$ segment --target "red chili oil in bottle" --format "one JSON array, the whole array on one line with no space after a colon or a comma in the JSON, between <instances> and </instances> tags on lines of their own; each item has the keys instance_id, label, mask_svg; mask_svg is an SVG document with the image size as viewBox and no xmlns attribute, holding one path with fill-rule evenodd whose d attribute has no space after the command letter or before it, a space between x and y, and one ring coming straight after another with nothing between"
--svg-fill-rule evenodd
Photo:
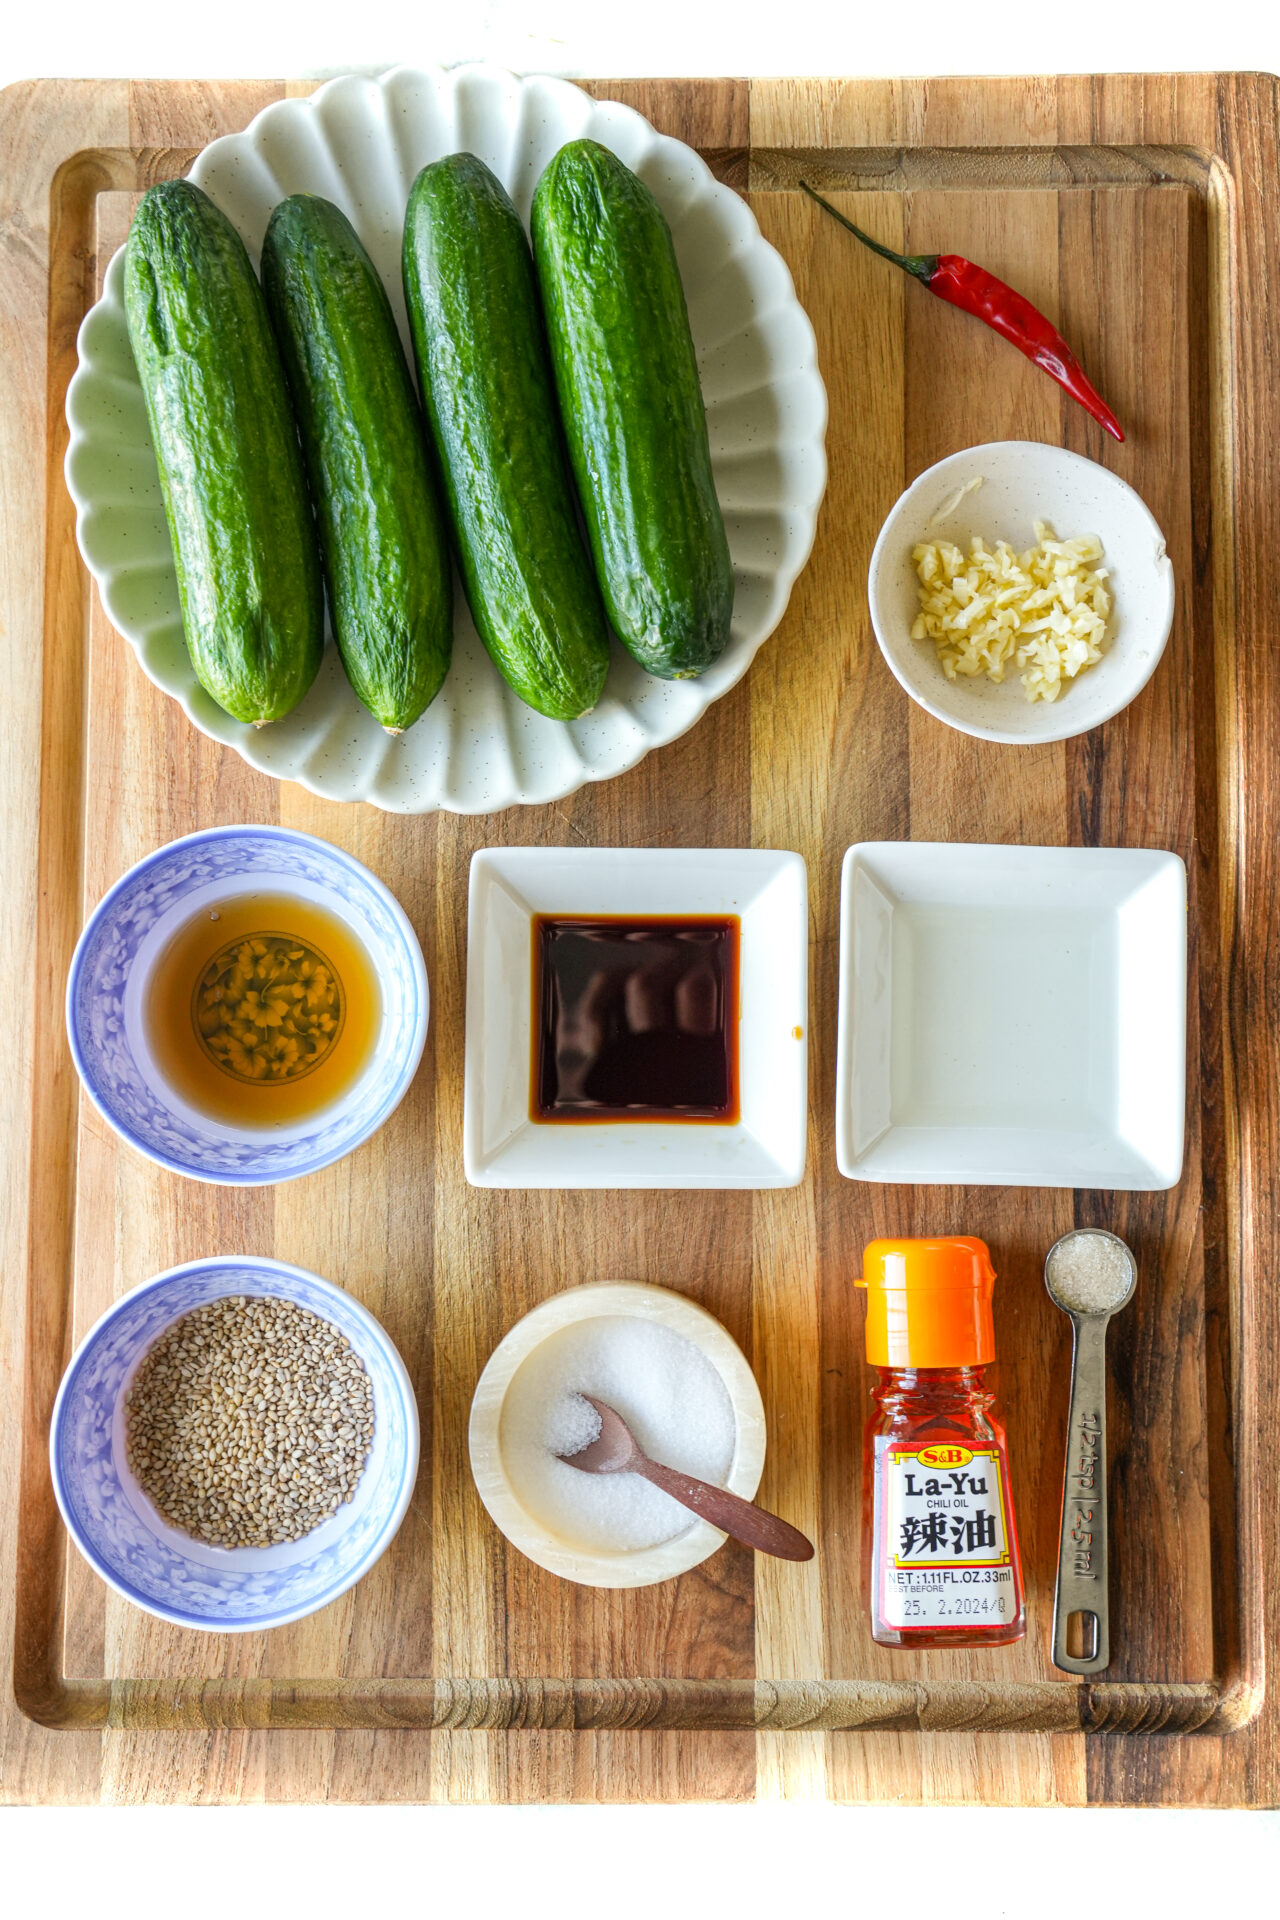
<instances>
[{"instance_id":1,"label":"red chili oil in bottle","mask_svg":"<svg viewBox=\"0 0 1280 1920\"><path fill-rule=\"evenodd\" d=\"M881 1239L867 1246L859 1286L867 1290L866 1354L877 1373L864 1437L863 1564L874 1639L883 1646L914 1647L1010 1644L1025 1634L1025 1604L1004 1431L985 1375L995 1356L992 1297L995 1276L986 1244L978 1238L956 1236L931 1239Z\"/></svg>"}]
</instances>

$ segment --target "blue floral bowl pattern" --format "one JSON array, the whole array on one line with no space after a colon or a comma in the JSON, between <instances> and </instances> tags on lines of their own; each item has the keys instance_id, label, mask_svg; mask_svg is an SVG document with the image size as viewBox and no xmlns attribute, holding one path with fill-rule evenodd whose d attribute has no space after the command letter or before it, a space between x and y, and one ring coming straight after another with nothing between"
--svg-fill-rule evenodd
<instances>
[{"instance_id":1,"label":"blue floral bowl pattern","mask_svg":"<svg viewBox=\"0 0 1280 1920\"><path fill-rule=\"evenodd\" d=\"M334 1284L299 1268L268 1260L237 1257L202 1261L173 1269L142 1284L112 1306L85 1338L66 1373L55 1404L50 1441L52 1480L64 1523L87 1562L117 1593L167 1622L191 1628L225 1632L260 1631L305 1617L339 1597L377 1561L395 1535L411 1498L419 1458L419 1425L414 1393L402 1360L384 1330L360 1304ZM214 1548L169 1526L143 1494L126 1465L123 1395L146 1349L180 1316L219 1297L244 1294L283 1297L338 1326L360 1358L373 1382L374 1444L353 1499L321 1527L297 1542L265 1550Z\"/></svg>"},{"instance_id":2,"label":"blue floral bowl pattern","mask_svg":"<svg viewBox=\"0 0 1280 1920\"><path fill-rule=\"evenodd\" d=\"M414 931L394 897L370 871L343 851L311 836L272 826L235 826L207 830L173 842L137 863L98 904L77 944L68 979L67 1018L71 1049L83 1086L105 1120L139 1151L168 1170L219 1185L261 1185L301 1177L339 1160L375 1132L400 1102L417 1069L426 1037L429 999L425 967ZM374 1062L342 1099L305 1127L278 1134L233 1132L182 1108L148 1066L136 1016L130 1017L132 973L155 955L161 921L176 929L187 916L183 902L243 884L277 886L322 900L352 922L373 962L382 995L382 1020Z\"/></svg>"}]
</instances>

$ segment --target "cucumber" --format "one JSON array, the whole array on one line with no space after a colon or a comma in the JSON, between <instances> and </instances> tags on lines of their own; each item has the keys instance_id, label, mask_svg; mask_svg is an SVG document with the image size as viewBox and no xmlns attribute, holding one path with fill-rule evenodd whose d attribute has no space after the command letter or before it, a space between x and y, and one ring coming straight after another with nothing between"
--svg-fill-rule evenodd
<instances>
[{"instance_id":1,"label":"cucumber","mask_svg":"<svg viewBox=\"0 0 1280 1920\"><path fill-rule=\"evenodd\" d=\"M618 158L594 141L580 139L558 150L540 179L533 200L533 244L562 416L604 602L615 632L643 668L662 678L696 677L718 658L728 639L735 587L728 544L714 483L704 407L685 301L669 228L652 193Z\"/></svg>"},{"instance_id":2,"label":"cucumber","mask_svg":"<svg viewBox=\"0 0 1280 1920\"><path fill-rule=\"evenodd\" d=\"M319 670L324 638L323 585L303 466L281 361L258 282L235 227L199 188L182 179L150 187L136 212L125 250L125 303L129 335L144 395L174 553L187 646L199 684L234 718L259 725L281 718L300 702Z\"/></svg>"},{"instance_id":3,"label":"cucumber","mask_svg":"<svg viewBox=\"0 0 1280 1920\"><path fill-rule=\"evenodd\" d=\"M452 577L443 519L428 461L425 429L390 303L381 279L344 213L324 198L299 193L277 205L269 222L262 255L262 282L294 402L316 513L335 640L350 682L361 701L388 732L398 733L413 724L437 694L448 671L452 646Z\"/></svg>"},{"instance_id":4,"label":"cucumber","mask_svg":"<svg viewBox=\"0 0 1280 1920\"><path fill-rule=\"evenodd\" d=\"M531 254L516 211L501 184L476 156L459 152L423 168L410 193L404 238L404 278L421 390L442 467L463 580L476 627L496 667L521 699L547 717L569 721L592 709L603 688L609 664L609 637L592 565L581 536L553 387Z\"/></svg>"}]
</instances>

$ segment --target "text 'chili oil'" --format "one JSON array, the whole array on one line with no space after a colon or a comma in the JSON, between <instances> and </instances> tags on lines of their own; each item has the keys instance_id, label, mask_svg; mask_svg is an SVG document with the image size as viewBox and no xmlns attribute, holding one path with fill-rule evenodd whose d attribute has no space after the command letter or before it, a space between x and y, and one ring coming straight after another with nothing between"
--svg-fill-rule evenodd
<instances>
[{"instance_id":1,"label":"text 'chili oil'","mask_svg":"<svg viewBox=\"0 0 1280 1920\"><path fill-rule=\"evenodd\" d=\"M872 1411L865 1428L863 1559L873 1638L885 1646L1005 1645L1025 1634L1024 1592L1003 1423L987 1376L995 1357L992 1296L995 1277L986 1243L969 1235L875 1240L865 1248L860 1286L867 1291L866 1356L875 1373Z\"/></svg>"}]
</instances>

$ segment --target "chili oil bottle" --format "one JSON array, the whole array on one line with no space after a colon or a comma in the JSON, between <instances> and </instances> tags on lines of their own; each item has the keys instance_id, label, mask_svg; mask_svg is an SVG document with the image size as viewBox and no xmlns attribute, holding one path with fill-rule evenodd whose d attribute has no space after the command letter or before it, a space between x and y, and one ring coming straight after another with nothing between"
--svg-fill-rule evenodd
<instances>
[{"instance_id":1,"label":"chili oil bottle","mask_svg":"<svg viewBox=\"0 0 1280 1920\"><path fill-rule=\"evenodd\" d=\"M865 1249L860 1285L867 1293L866 1355L876 1374L864 1440L863 1557L873 1637L880 1645L911 1647L1009 1644L1025 1635L1024 1595L1004 1431L986 1375L995 1357L992 1298L995 1276L986 1244L975 1237L877 1239Z\"/></svg>"}]
</instances>

